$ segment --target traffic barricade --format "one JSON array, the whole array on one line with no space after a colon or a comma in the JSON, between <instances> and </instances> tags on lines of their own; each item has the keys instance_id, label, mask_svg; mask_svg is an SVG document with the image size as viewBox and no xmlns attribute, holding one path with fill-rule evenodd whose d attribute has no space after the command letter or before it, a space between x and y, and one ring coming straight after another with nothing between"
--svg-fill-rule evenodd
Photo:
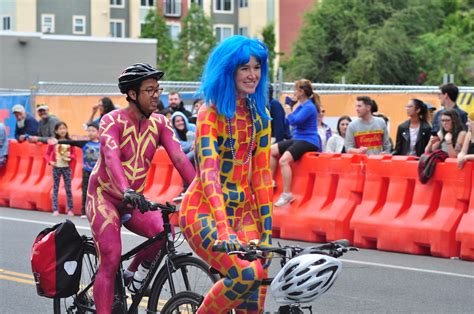
<instances>
[{"instance_id":1,"label":"traffic barricade","mask_svg":"<svg viewBox=\"0 0 474 314\"><path fill-rule=\"evenodd\" d=\"M459 225L456 231L456 240L459 241L461 246L460 251L460 256L462 259L474 261L474 173L471 177L471 192L469 205L468 210L462 217ZM465 164L464 168L467 171L474 171L474 167L472 161Z\"/></svg>"},{"instance_id":2,"label":"traffic barricade","mask_svg":"<svg viewBox=\"0 0 474 314\"><path fill-rule=\"evenodd\" d=\"M0 206L9 206L9 186L10 182L14 179L17 174L19 167L20 157L22 154L22 144L17 142L16 140L10 140L9 145L9 153L6 165L0 170Z\"/></svg>"},{"instance_id":3,"label":"traffic barricade","mask_svg":"<svg viewBox=\"0 0 474 314\"><path fill-rule=\"evenodd\" d=\"M427 184L423 184L419 181L417 172L418 162L411 157L401 156L388 157L384 156L370 156L367 161L366 176L362 202L356 208L350 222L351 228L354 232L354 244L360 247L371 248L415 254L429 254L442 257L459 256L459 244L455 239L455 232L463 213L467 211L471 185L471 172L457 169L456 159L448 159L444 162L439 163L433 176Z\"/></svg>"},{"instance_id":4,"label":"traffic barricade","mask_svg":"<svg viewBox=\"0 0 474 314\"><path fill-rule=\"evenodd\" d=\"M10 190L10 207L33 210L37 208L37 204L38 200L41 196L41 191L37 186L44 180L45 172L48 170L44 156L47 149L47 145L40 143L35 144L25 143L24 146L23 154L29 156L30 161L29 165L31 169L27 178L21 185L21 189Z\"/></svg>"},{"instance_id":5,"label":"traffic barricade","mask_svg":"<svg viewBox=\"0 0 474 314\"><path fill-rule=\"evenodd\" d=\"M361 201L364 184L365 155L341 154L325 154L308 153L296 171L301 172L308 177L307 185L304 187L305 195L299 204L281 226L281 237L288 239L295 239L312 242L325 242L344 238L352 241L353 236L349 224L350 219L356 206ZM294 186L294 190L303 189L303 186Z\"/></svg>"},{"instance_id":6,"label":"traffic barricade","mask_svg":"<svg viewBox=\"0 0 474 314\"><path fill-rule=\"evenodd\" d=\"M143 192L146 197L153 201L162 202L171 201L171 199L166 199L165 196L166 192L170 186L173 178L173 171L174 167L167 153L163 148L159 148L155 153L150 166L146 184Z\"/></svg>"}]
</instances>

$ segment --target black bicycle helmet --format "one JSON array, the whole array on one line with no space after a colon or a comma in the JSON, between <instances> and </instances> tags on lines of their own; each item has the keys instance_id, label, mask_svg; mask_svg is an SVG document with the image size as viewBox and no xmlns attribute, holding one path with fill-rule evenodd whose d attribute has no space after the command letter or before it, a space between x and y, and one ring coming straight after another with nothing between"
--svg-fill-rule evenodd
<instances>
[{"instance_id":1,"label":"black bicycle helmet","mask_svg":"<svg viewBox=\"0 0 474 314\"><path fill-rule=\"evenodd\" d=\"M154 78L158 80L162 78L165 72L159 70L148 64L142 63L136 63L126 68L121 74L118 79L118 86L121 93L126 94L129 90L133 89L136 85L149 78Z\"/></svg>"}]
</instances>

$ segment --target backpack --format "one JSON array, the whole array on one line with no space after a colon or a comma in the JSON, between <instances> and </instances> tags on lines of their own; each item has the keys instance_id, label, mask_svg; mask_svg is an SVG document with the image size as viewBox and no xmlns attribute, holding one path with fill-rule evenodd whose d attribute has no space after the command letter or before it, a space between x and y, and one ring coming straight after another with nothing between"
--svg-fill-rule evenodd
<instances>
[{"instance_id":1,"label":"backpack","mask_svg":"<svg viewBox=\"0 0 474 314\"><path fill-rule=\"evenodd\" d=\"M38 295L51 298L59 297L62 298L68 297L76 293L79 289L79 285L82 266L82 260L84 245L84 241L77 231L73 222L66 220L65 222L57 224L40 232L33 243L31 255L31 262L32 270L35 280Z\"/></svg>"},{"instance_id":2,"label":"backpack","mask_svg":"<svg viewBox=\"0 0 474 314\"><path fill-rule=\"evenodd\" d=\"M429 153L425 153L420 157L418 167L418 174L420 182L423 184L427 183L434 173L437 163L441 161L445 161L448 157L447 153L439 149Z\"/></svg>"}]
</instances>

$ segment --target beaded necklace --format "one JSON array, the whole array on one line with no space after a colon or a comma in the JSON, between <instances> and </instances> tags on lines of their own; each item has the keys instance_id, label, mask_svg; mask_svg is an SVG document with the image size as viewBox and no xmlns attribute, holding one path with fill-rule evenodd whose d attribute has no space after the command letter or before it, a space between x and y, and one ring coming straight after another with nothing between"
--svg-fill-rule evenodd
<instances>
[{"instance_id":1,"label":"beaded necklace","mask_svg":"<svg viewBox=\"0 0 474 314\"><path fill-rule=\"evenodd\" d=\"M246 158L245 158L244 162L241 162L237 159L236 154L234 149L234 145L235 141L232 137L232 130L231 119L227 118L229 138L230 142L231 150L234 162L235 162L240 165L244 165L248 163L250 160L251 155L252 157L252 150L254 143L255 137L254 116L254 112L255 100L252 99L248 97L246 100L246 103L247 107L250 111L252 127L251 139Z\"/></svg>"}]
</instances>

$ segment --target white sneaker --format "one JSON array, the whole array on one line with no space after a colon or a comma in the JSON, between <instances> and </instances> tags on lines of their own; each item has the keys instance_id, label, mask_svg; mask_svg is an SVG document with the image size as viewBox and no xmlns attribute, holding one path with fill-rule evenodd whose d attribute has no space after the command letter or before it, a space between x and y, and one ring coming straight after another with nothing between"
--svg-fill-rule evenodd
<instances>
[{"instance_id":1,"label":"white sneaker","mask_svg":"<svg viewBox=\"0 0 474 314\"><path fill-rule=\"evenodd\" d=\"M282 193L280 197L274 205L274 206L279 207L281 207L285 205L289 204L295 200L294 195L293 197L292 193L284 193L286 192Z\"/></svg>"}]
</instances>

